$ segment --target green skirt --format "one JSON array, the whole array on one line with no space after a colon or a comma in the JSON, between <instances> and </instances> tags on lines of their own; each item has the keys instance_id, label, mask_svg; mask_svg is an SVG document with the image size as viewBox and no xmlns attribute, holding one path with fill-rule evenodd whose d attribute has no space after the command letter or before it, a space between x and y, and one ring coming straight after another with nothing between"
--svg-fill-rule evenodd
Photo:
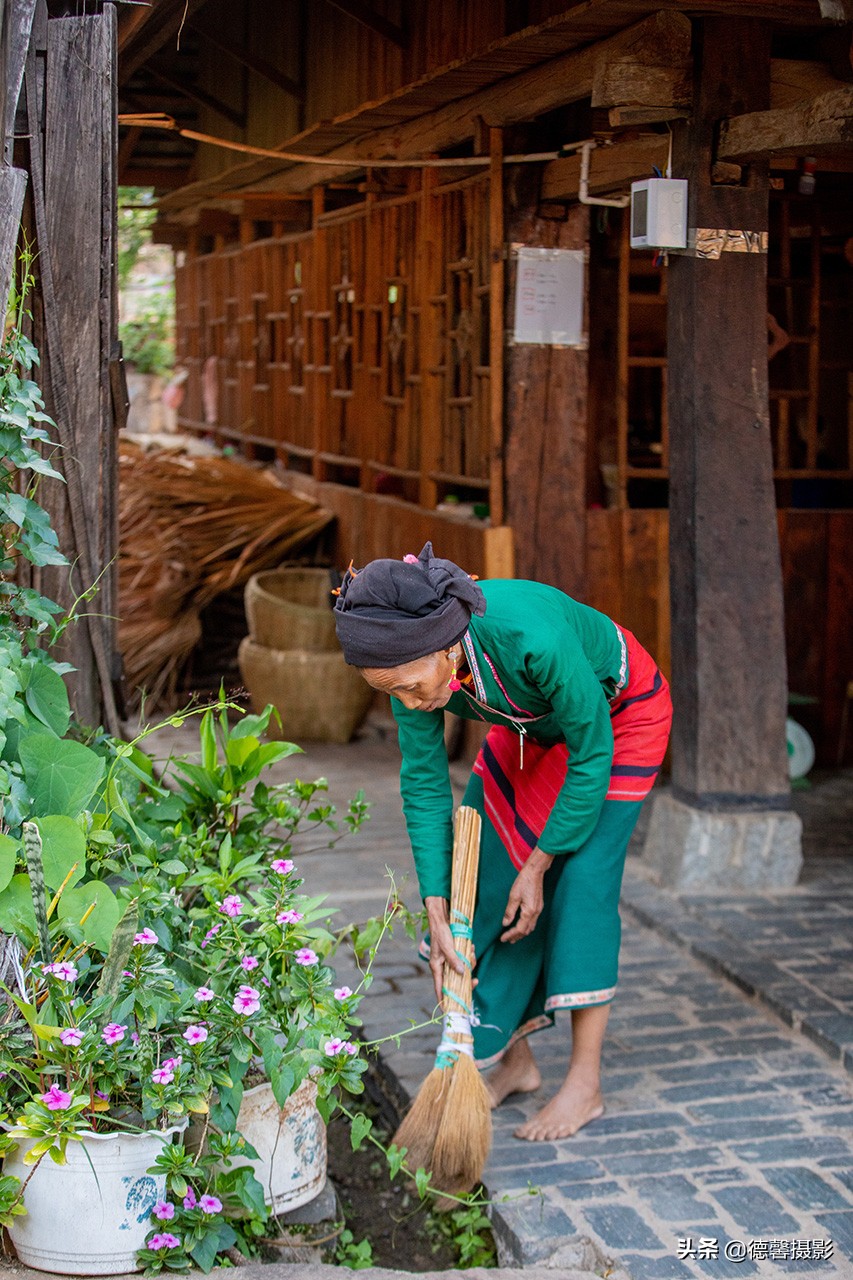
<instances>
[{"instance_id":1,"label":"green skirt","mask_svg":"<svg viewBox=\"0 0 853 1280\"><path fill-rule=\"evenodd\" d=\"M479 1021L474 1030L475 1057L480 1068L495 1064L515 1039L553 1024L557 1011L608 1003L615 994L621 933L619 895L627 847L641 808L641 802L605 800L595 831L577 852L555 858L544 879L544 909L532 933L514 943L501 943L502 919L518 871L485 812L482 776L473 773L462 802L479 810L483 819L478 889L473 924L477 986L474 993L475 1014Z\"/></svg>"}]
</instances>

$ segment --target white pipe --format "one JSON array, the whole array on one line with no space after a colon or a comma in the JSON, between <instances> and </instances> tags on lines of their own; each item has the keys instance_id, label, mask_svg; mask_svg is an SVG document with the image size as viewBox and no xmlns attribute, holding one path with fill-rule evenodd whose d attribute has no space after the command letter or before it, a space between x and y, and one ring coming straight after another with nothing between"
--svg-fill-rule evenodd
<instances>
[{"instance_id":1,"label":"white pipe","mask_svg":"<svg viewBox=\"0 0 853 1280\"><path fill-rule=\"evenodd\" d=\"M624 208L630 203L630 196L624 196L616 198L603 198L593 197L588 194L589 182L590 161L591 153L597 144L593 139L581 143L581 164L578 199L580 204Z\"/></svg>"}]
</instances>

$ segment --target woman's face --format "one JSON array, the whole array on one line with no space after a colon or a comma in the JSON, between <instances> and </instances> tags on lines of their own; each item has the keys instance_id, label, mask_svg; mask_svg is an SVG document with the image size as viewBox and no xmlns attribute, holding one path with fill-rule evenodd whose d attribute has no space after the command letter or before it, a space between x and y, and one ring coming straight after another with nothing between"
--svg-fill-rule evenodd
<instances>
[{"instance_id":1,"label":"woman's face","mask_svg":"<svg viewBox=\"0 0 853 1280\"><path fill-rule=\"evenodd\" d=\"M370 686L399 699L407 709L431 711L444 707L450 699L451 691L448 686L454 670L453 654L443 650L407 664L390 668L362 668L361 673Z\"/></svg>"}]
</instances>

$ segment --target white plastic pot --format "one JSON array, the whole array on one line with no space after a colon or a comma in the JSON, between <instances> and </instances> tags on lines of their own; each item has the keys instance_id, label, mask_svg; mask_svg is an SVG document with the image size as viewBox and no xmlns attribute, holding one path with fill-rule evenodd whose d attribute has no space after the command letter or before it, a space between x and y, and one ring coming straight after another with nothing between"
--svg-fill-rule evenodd
<instances>
[{"instance_id":1,"label":"white plastic pot","mask_svg":"<svg viewBox=\"0 0 853 1280\"><path fill-rule=\"evenodd\" d=\"M310 1078L305 1080L288 1100L283 1108L279 1108L269 1084L264 1083L245 1092L238 1115L237 1128L258 1153L258 1161L241 1157L233 1158L232 1166L247 1165L253 1168L256 1178L264 1188L265 1200L275 1214L306 1204L318 1195L325 1185L327 1164L326 1126L316 1107L316 1086Z\"/></svg>"},{"instance_id":2,"label":"white plastic pot","mask_svg":"<svg viewBox=\"0 0 853 1280\"><path fill-rule=\"evenodd\" d=\"M58 1166L48 1157L43 1158L23 1192L27 1215L15 1218L8 1231L21 1262L37 1270L63 1275L111 1275L139 1270L136 1256L152 1226L150 1215L156 1201L165 1195L165 1178L148 1173L164 1145L186 1125L139 1134L95 1134L67 1144L67 1164ZM25 1138L4 1159L3 1174L19 1177L23 1183L33 1169L23 1163L23 1156L36 1140Z\"/></svg>"}]
</instances>

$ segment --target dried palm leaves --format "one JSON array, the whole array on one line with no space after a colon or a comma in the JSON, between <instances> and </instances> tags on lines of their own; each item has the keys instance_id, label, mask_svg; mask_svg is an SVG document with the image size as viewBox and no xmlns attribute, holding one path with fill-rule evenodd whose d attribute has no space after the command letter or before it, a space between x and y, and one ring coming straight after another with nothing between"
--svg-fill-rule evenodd
<instances>
[{"instance_id":1,"label":"dried palm leaves","mask_svg":"<svg viewBox=\"0 0 853 1280\"><path fill-rule=\"evenodd\" d=\"M163 451L145 451L123 439L119 452L120 473L119 638L132 705L137 706L143 693L151 704L172 704L180 674L201 635L200 611L220 594L245 583L253 573L276 565L304 549L334 518L330 512L287 491L271 472L219 457L189 457Z\"/></svg>"}]
</instances>

